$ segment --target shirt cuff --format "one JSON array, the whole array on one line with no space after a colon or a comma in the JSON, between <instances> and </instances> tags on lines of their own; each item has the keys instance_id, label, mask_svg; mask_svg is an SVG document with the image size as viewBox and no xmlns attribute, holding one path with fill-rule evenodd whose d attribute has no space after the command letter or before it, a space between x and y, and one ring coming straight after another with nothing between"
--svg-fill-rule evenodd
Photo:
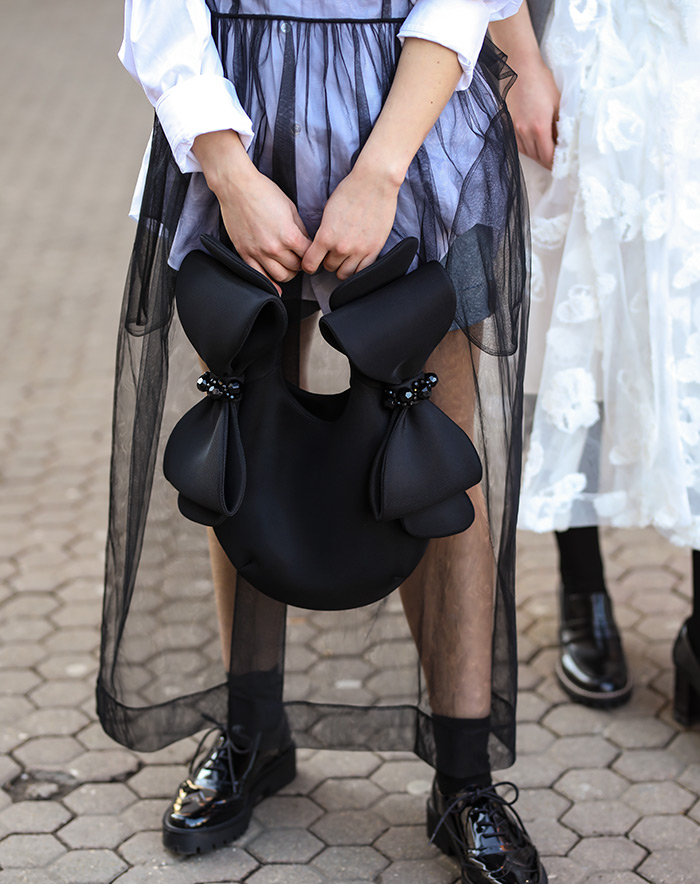
<instances>
[{"instance_id":1,"label":"shirt cuff","mask_svg":"<svg viewBox=\"0 0 700 884\"><path fill-rule=\"evenodd\" d=\"M486 3L472 0L418 0L399 31L398 38L402 43L408 37L414 37L436 43L456 52L463 72L455 90L466 90L471 82L475 65L481 50L490 18L490 12Z\"/></svg>"},{"instance_id":2,"label":"shirt cuff","mask_svg":"<svg viewBox=\"0 0 700 884\"><path fill-rule=\"evenodd\" d=\"M202 171L201 167L191 150L193 142L198 135L213 131L232 130L238 132L246 151L254 138L252 122L241 106L234 85L224 77L213 74L202 74L181 81L162 94L155 107L156 112L178 166L183 173Z\"/></svg>"}]
</instances>

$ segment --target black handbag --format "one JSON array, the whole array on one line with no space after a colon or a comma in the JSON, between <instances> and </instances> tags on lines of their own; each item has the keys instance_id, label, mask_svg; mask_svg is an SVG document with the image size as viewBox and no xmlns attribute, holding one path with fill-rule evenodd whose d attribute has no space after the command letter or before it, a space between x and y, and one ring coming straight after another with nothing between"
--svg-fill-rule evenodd
<instances>
[{"instance_id":1,"label":"black handbag","mask_svg":"<svg viewBox=\"0 0 700 884\"><path fill-rule=\"evenodd\" d=\"M338 285L330 299L331 312L319 320L324 340L350 360L350 388L338 394L320 395L302 390L283 378L280 347L288 324L287 308L269 280L243 263L235 253L215 239L201 238L209 254L195 250L186 257L177 276L176 303L183 330L209 369L196 383L205 396L175 425L166 447L163 472L179 492L178 505L185 517L215 528L216 536L239 573L258 590L279 601L304 608L331 610L357 607L377 601L397 587L417 566L430 539L467 530L475 515L465 490L481 481L481 462L468 436L429 399L438 378L423 365L449 329L455 313L455 292L445 270L438 262L427 263L405 275L417 249L417 240L404 240L376 263Z\"/></svg>"}]
</instances>

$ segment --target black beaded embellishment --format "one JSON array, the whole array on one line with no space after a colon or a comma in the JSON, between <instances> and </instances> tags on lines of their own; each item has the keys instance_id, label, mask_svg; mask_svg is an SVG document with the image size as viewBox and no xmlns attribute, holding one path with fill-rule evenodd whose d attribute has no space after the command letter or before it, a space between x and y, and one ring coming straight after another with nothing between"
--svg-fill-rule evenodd
<instances>
[{"instance_id":1,"label":"black beaded embellishment","mask_svg":"<svg viewBox=\"0 0 700 884\"><path fill-rule=\"evenodd\" d=\"M232 378L225 380L218 377L209 371L207 371L199 377L196 383L198 390L215 399L227 398L233 401L239 401L242 396L242 382L236 378Z\"/></svg>"},{"instance_id":2,"label":"black beaded embellishment","mask_svg":"<svg viewBox=\"0 0 700 884\"><path fill-rule=\"evenodd\" d=\"M415 379L405 386L384 389L384 406L391 408L412 406L431 397L432 389L438 384L438 376L432 372L428 372Z\"/></svg>"}]
</instances>

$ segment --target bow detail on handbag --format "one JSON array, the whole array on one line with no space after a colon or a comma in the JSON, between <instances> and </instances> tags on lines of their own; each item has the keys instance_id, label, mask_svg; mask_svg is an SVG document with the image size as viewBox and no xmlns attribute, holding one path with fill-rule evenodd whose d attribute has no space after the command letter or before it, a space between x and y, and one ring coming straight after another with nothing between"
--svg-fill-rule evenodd
<instances>
[{"instance_id":1,"label":"bow detail on handbag","mask_svg":"<svg viewBox=\"0 0 700 884\"><path fill-rule=\"evenodd\" d=\"M188 519L207 525L217 525L238 511L246 489L246 465L238 418L239 406L245 394L246 373L253 364L256 379L275 365L276 354L287 327L287 313L271 281L248 266L213 238L205 237L205 245L217 258L200 251L190 253L179 272L176 293L177 307L183 330L208 369L197 381L197 388L207 396L187 412L173 429L164 453L164 475L179 491L178 506ZM230 285L231 269L236 273L236 286Z\"/></svg>"},{"instance_id":2,"label":"bow detail on handbag","mask_svg":"<svg viewBox=\"0 0 700 884\"><path fill-rule=\"evenodd\" d=\"M455 311L455 294L445 268L433 261L407 274L418 246L415 240L404 240L374 264L337 286L330 299L331 312L319 320L324 339L348 358L352 371L348 390L330 395L307 392L284 379L280 348L288 321L287 308L271 283L216 240L202 238L209 253L192 251L181 265L176 284L177 311L184 331L207 368L196 384L204 395L176 424L165 450L164 474L179 491L179 510L192 521L214 526L217 539L240 575L258 590L283 603L324 611L372 604L400 585L419 563L430 538L465 531L475 515L465 490L481 480L480 461L467 435L430 400L439 378L424 366L450 327Z\"/></svg>"},{"instance_id":3,"label":"bow detail on handbag","mask_svg":"<svg viewBox=\"0 0 700 884\"><path fill-rule=\"evenodd\" d=\"M354 369L381 387L383 405L392 412L371 470L369 493L374 517L382 521L400 519L406 531L416 537L448 536L465 530L473 521L474 511L465 490L481 481L481 462L468 436L429 399L439 379L431 372L423 372L423 365L448 331L455 314L455 293L448 275L439 263L433 261L372 291L367 289L350 301L345 286L359 289L354 278L336 288L330 301L332 312L320 319L320 330L329 344L347 356Z\"/></svg>"}]
</instances>

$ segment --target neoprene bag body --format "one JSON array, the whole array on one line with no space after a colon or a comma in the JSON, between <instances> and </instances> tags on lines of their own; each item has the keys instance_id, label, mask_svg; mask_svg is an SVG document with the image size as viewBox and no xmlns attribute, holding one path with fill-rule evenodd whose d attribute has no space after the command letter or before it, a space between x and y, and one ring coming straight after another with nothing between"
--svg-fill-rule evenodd
<instances>
[{"instance_id":1,"label":"neoprene bag body","mask_svg":"<svg viewBox=\"0 0 700 884\"><path fill-rule=\"evenodd\" d=\"M184 331L209 370L196 382L205 397L185 414L173 430L165 450L164 472L179 492L178 505L184 516L214 528L219 541L238 572L258 590L286 604L320 610L353 608L375 602L396 588L417 566L430 538L466 531L475 515L465 490L481 481L481 462L468 436L429 399L438 377L424 370L425 361L449 329L455 312L455 293L442 265L433 261L406 275L418 243L406 239L375 264L339 285L331 295L331 312L320 319L320 331L328 343L347 357L352 371L349 389L334 395L311 394L288 382L282 374L281 345L288 323L286 308L270 281L243 263L235 253L208 236L202 239L210 254L197 250L186 256L177 277L176 305Z\"/></svg>"}]
</instances>

